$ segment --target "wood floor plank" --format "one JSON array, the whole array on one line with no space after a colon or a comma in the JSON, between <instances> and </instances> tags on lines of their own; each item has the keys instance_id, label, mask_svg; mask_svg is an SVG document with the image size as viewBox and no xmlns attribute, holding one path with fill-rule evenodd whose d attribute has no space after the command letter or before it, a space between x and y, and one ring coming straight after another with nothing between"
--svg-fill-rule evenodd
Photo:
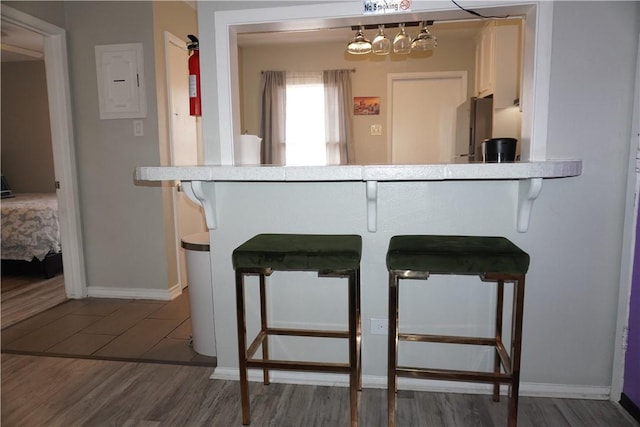
<instances>
[{"instance_id":1,"label":"wood floor plank","mask_svg":"<svg viewBox=\"0 0 640 427\"><path fill-rule=\"evenodd\" d=\"M211 368L191 366L164 365L3 354L1 362L1 426L39 427L44 426L193 426L228 427L241 425L238 382L210 380ZM332 427L349 426L349 401L347 388L276 384L250 383L252 427L311 426ZM461 427L474 426L503 427L506 420L503 403L493 403L489 395L474 395L401 391L402 405L398 406L398 426ZM638 426L616 404L606 401L597 401L522 397L518 426L555 427L633 427ZM363 389L360 398L360 427L386 427L386 389Z\"/></svg>"},{"instance_id":2,"label":"wood floor plank","mask_svg":"<svg viewBox=\"0 0 640 427\"><path fill-rule=\"evenodd\" d=\"M60 274L50 279L44 279L40 276L35 277L31 276L3 276L2 279L1 309L0 324L2 329L9 327L36 314L62 303L66 300L64 276Z\"/></svg>"}]
</instances>

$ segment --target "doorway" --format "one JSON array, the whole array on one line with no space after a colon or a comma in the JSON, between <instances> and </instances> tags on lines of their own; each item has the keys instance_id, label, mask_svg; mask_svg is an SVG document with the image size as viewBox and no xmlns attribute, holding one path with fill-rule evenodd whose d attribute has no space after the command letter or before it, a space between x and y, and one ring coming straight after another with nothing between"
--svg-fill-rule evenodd
<instances>
[{"instance_id":1,"label":"doorway","mask_svg":"<svg viewBox=\"0 0 640 427\"><path fill-rule=\"evenodd\" d=\"M68 298L82 298L86 296L85 270L80 220L75 154L70 97L70 90L67 61L66 40L66 33L64 29L7 6L3 5L0 14L2 22L39 34L43 37L43 46L46 75L46 79L54 170L59 210L60 236L64 246L64 255L63 260L65 293Z\"/></svg>"},{"instance_id":2,"label":"doorway","mask_svg":"<svg viewBox=\"0 0 640 427\"><path fill-rule=\"evenodd\" d=\"M169 141L171 166L191 166L199 164L199 143L196 117L190 115L189 106L189 88L188 53L185 41L167 31L164 32L166 69L166 85L168 102L169 126ZM187 235L206 231L202 208L189 200L182 190L179 181L172 188L172 195L176 249L178 279L182 289L188 286L186 267L186 252L181 243L181 238Z\"/></svg>"},{"instance_id":3,"label":"doorway","mask_svg":"<svg viewBox=\"0 0 640 427\"><path fill-rule=\"evenodd\" d=\"M456 113L456 108L467 98L467 76L465 71L453 72L399 73L388 75L388 96L390 108L389 121L390 142L389 157L391 164L411 164L452 163L454 158Z\"/></svg>"}]
</instances>

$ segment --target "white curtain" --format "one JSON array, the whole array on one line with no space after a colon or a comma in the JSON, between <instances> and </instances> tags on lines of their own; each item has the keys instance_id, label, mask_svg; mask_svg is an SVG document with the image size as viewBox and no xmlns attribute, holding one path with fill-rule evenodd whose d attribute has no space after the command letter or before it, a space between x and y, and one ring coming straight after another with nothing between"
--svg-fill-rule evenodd
<instances>
[{"instance_id":1,"label":"white curtain","mask_svg":"<svg viewBox=\"0 0 640 427\"><path fill-rule=\"evenodd\" d=\"M352 110L351 81L351 70L328 70L323 72L323 80L325 92L325 132L326 142L327 164L346 164L354 160L352 138L352 128L351 124Z\"/></svg>"},{"instance_id":2,"label":"white curtain","mask_svg":"<svg viewBox=\"0 0 640 427\"><path fill-rule=\"evenodd\" d=\"M283 71L263 71L261 81L261 135L263 142L261 153L261 164L285 164L285 146L286 124L286 73Z\"/></svg>"}]
</instances>

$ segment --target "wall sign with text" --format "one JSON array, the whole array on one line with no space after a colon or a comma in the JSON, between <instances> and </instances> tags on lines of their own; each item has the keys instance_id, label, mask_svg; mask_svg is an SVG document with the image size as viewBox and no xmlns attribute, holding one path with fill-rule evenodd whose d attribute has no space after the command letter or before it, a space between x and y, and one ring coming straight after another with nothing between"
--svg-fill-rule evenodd
<instances>
[{"instance_id":1,"label":"wall sign with text","mask_svg":"<svg viewBox=\"0 0 640 427\"><path fill-rule=\"evenodd\" d=\"M363 14L367 15L370 14L379 14L394 13L410 11L411 9L411 0L363 0Z\"/></svg>"}]
</instances>

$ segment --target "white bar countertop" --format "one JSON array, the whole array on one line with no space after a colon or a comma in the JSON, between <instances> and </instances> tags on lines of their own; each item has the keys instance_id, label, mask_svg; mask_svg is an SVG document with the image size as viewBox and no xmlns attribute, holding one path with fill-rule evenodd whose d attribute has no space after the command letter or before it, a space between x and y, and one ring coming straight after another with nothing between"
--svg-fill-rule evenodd
<instances>
[{"instance_id":1,"label":"white bar countertop","mask_svg":"<svg viewBox=\"0 0 640 427\"><path fill-rule=\"evenodd\" d=\"M519 180L516 228L519 232L527 232L533 204L541 192L543 179L572 177L580 175L582 171L582 160L551 160L534 162L480 163L406 165L356 165L334 166L273 166L269 165L239 166L222 165L200 166L136 167L136 179L143 181L160 181L179 180L184 183L183 188L190 199L203 207L208 229L217 228L215 195L211 192L204 192L202 186L203 182L338 182L360 181L366 183L367 221L367 230L374 233L377 229L378 182L403 181L487 180Z\"/></svg>"},{"instance_id":2,"label":"white bar countertop","mask_svg":"<svg viewBox=\"0 0 640 427\"><path fill-rule=\"evenodd\" d=\"M136 179L146 181L180 180L185 181L316 181L428 181L455 180L515 180L541 178L559 178L577 176L582 172L582 160L551 160L535 162L438 164L412 165L356 165L334 166L275 166L267 165L245 166L222 166L218 165L200 166L136 167Z\"/></svg>"}]
</instances>

